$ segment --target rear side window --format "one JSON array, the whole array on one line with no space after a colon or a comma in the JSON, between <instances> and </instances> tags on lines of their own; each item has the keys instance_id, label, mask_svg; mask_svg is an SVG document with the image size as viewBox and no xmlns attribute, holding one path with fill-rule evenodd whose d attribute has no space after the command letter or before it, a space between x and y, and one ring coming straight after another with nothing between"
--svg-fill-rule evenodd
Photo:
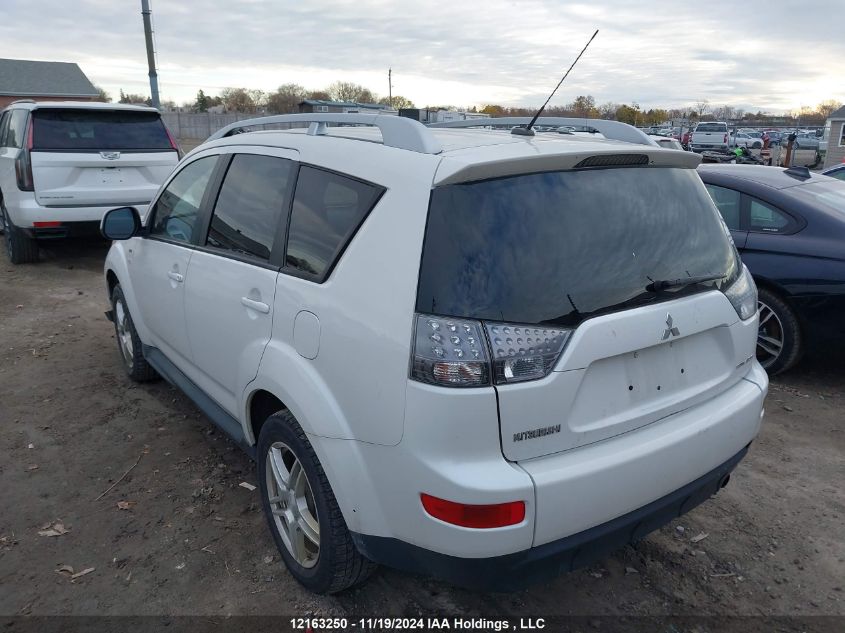
<instances>
[{"instance_id":1,"label":"rear side window","mask_svg":"<svg viewBox=\"0 0 845 633\"><path fill-rule=\"evenodd\" d=\"M790 225L790 221L788 217L773 207L756 199L750 199L750 219L749 226L751 230L766 232L782 232Z\"/></svg>"},{"instance_id":2,"label":"rear side window","mask_svg":"<svg viewBox=\"0 0 845 633\"><path fill-rule=\"evenodd\" d=\"M718 209L729 229L736 230L740 230L740 220L741 198L740 192L715 185L707 184L706 188Z\"/></svg>"},{"instance_id":3,"label":"rear side window","mask_svg":"<svg viewBox=\"0 0 845 633\"><path fill-rule=\"evenodd\" d=\"M34 111L34 137L33 150L75 150L79 151L102 150L148 150L163 151L174 150L158 112L45 108Z\"/></svg>"},{"instance_id":4,"label":"rear side window","mask_svg":"<svg viewBox=\"0 0 845 633\"><path fill-rule=\"evenodd\" d=\"M153 222L151 228L151 235L176 241L190 243L197 223L198 212L217 160L217 156L209 156L197 160L187 165L171 180L156 202L153 211Z\"/></svg>"},{"instance_id":5,"label":"rear side window","mask_svg":"<svg viewBox=\"0 0 845 633\"><path fill-rule=\"evenodd\" d=\"M437 188L432 193L422 257L417 302L417 312L518 323L573 326L594 315L660 301L729 284L739 272L738 257L695 170L674 168L618 168L540 173ZM655 293L646 289L654 281L724 274L724 280L692 285L673 293Z\"/></svg>"},{"instance_id":6,"label":"rear side window","mask_svg":"<svg viewBox=\"0 0 845 633\"><path fill-rule=\"evenodd\" d=\"M292 172L292 161L275 157L245 154L234 155L225 177L213 212L206 245L265 260L269 259L280 218L287 209L286 201Z\"/></svg>"},{"instance_id":7,"label":"rear side window","mask_svg":"<svg viewBox=\"0 0 845 633\"><path fill-rule=\"evenodd\" d=\"M286 255L286 267L322 281L367 215L383 193L384 188L304 165L300 170L293 202L289 228Z\"/></svg>"}]
</instances>

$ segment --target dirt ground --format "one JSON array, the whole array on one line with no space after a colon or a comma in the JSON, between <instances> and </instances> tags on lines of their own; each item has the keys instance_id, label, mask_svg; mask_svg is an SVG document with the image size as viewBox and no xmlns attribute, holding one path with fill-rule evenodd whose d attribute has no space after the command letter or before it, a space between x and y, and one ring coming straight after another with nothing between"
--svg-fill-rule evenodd
<instances>
[{"instance_id":1,"label":"dirt ground","mask_svg":"<svg viewBox=\"0 0 845 633\"><path fill-rule=\"evenodd\" d=\"M604 615L649 616L684 615L845 615L845 460L845 371L841 351L804 362L797 370L772 382L763 431L723 492L689 514L599 564L516 594L479 594L382 568L365 586L333 597L314 597L300 588L284 569L261 514L257 493L240 486L241 482L256 483L252 462L203 418L187 399L163 382L140 386L128 382L120 365L112 327L103 314L107 306L100 268L108 245L94 242L54 245L37 265L12 267L3 256L0 271L0 614L209 615L249 614L410 616L433 613L473 616ZM588 620L589 628L602 628L602 620Z\"/></svg>"}]
</instances>

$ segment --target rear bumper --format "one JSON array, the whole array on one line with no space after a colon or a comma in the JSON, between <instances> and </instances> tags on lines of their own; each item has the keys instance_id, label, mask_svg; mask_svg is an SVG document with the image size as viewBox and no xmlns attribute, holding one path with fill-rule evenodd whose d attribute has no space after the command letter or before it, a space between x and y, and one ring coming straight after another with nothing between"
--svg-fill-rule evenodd
<instances>
[{"instance_id":1,"label":"rear bumper","mask_svg":"<svg viewBox=\"0 0 845 633\"><path fill-rule=\"evenodd\" d=\"M25 235L35 239L58 239L72 237L88 237L100 235L100 223L97 221L76 221L72 222L59 222L58 225L40 226L36 225L28 228L20 228Z\"/></svg>"},{"instance_id":2,"label":"rear bumper","mask_svg":"<svg viewBox=\"0 0 845 633\"><path fill-rule=\"evenodd\" d=\"M11 218L16 227L23 229L32 229L37 222L60 222L64 224L91 223L98 227L104 214L110 209L122 206L135 206L143 216L149 203L138 203L129 205L118 202L104 206L43 206L36 201L34 194L31 193L27 195L22 194L20 199L15 202L10 201L6 204Z\"/></svg>"},{"instance_id":3,"label":"rear bumper","mask_svg":"<svg viewBox=\"0 0 845 633\"><path fill-rule=\"evenodd\" d=\"M463 558L439 553L393 538L353 534L353 539L360 552L375 562L414 573L420 573L473 589L491 591L513 591L545 579L588 565L627 544L638 540L672 520L688 512L718 492L728 481L730 474L747 452L747 446L718 466L692 482L648 504L602 524L563 538L517 553L488 558Z\"/></svg>"}]
</instances>

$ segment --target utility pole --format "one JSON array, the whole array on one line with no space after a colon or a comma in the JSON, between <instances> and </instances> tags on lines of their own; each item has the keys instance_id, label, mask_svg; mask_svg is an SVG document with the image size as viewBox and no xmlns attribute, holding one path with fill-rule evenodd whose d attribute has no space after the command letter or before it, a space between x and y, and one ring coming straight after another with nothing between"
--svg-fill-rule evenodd
<instances>
[{"instance_id":1,"label":"utility pole","mask_svg":"<svg viewBox=\"0 0 845 633\"><path fill-rule=\"evenodd\" d=\"M392 68L389 68L388 74L389 92L389 107L392 108Z\"/></svg>"},{"instance_id":2,"label":"utility pole","mask_svg":"<svg viewBox=\"0 0 845 633\"><path fill-rule=\"evenodd\" d=\"M154 52L151 22L151 13L149 0L141 0L143 24L144 28L149 75L151 94L152 107L160 110L160 102Z\"/></svg>"}]
</instances>

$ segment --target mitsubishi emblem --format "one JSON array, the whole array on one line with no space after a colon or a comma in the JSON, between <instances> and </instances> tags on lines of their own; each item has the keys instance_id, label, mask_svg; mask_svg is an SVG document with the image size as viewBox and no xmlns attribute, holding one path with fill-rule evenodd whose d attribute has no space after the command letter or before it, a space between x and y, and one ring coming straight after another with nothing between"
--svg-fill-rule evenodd
<instances>
[{"instance_id":1,"label":"mitsubishi emblem","mask_svg":"<svg viewBox=\"0 0 845 633\"><path fill-rule=\"evenodd\" d=\"M103 159L110 160L116 160L120 158L120 151L103 151L99 153Z\"/></svg>"},{"instance_id":2,"label":"mitsubishi emblem","mask_svg":"<svg viewBox=\"0 0 845 633\"><path fill-rule=\"evenodd\" d=\"M672 336L681 336L678 328L673 326L673 319L671 314L667 313L667 318L665 322L667 327L663 332L661 340L665 341Z\"/></svg>"}]
</instances>

